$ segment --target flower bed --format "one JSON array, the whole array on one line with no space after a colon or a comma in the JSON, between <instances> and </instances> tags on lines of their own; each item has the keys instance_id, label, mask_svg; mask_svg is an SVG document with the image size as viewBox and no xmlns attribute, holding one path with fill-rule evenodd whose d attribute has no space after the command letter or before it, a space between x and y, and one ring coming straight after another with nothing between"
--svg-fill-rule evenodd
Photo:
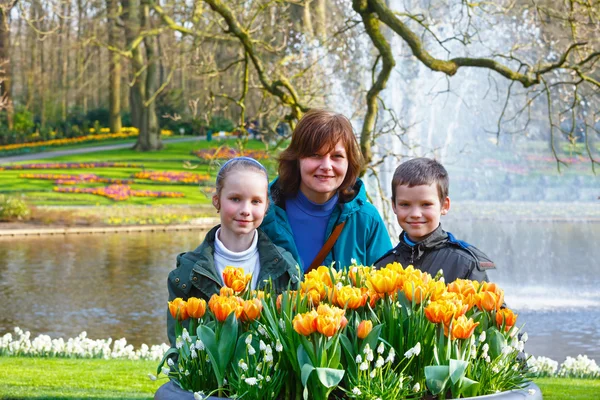
<instances>
[{"instance_id":1,"label":"flower bed","mask_svg":"<svg viewBox=\"0 0 600 400\"><path fill-rule=\"evenodd\" d=\"M81 174L77 175L61 174L20 174L18 177L30 179L53 180L58 184L70 185L78 183L100 183L123 184L128 184L134 181L127 179L123 179L99 177L94 174Z\"/></svg>"},{"instance_id":2,"label":"flower bed","mask_svg":"<svg viewBox=\"0 0 600 400\"><path fill-rule=\"evenodd\" d=\"M192 184L196 184L210 180L210 175L187 172L175 171L142 171L134 174L133 177L137 179L148 179L153 181L175 183Z\"/></svg>"},{"instance_id":3,"label":"flower bed","mask_svg":"<svg viewBox=\"0 0 600 400\"><path fill-rule=\"evenodd\" d=\"M106 197L116 201L121 201L129 199L130 196L141 197L161 197L176 198L186 196L180 192L156 191L144 190L133 190L127 185L110 185L106 187L91 188L69 187L55 187L52 189L56 192L67 193L85 193L98 195Z\"/></svg>"},{"instance_id":4,"label":"flower bed","mask_svg":"<svg viewBox=\"0 0 600 400\"><path fill-rule=\"evenodd\" d=\"M233 397L245 395L249 398L286 399L298 396L326 399L334 392L346 398L368 399L377 398L420 398L435 396L439 399L487 395L521 388L528 384L532 374L525 360L519 357L525 347L515 326L517 316L509 309L503 307L503 291L494 284L460 280L448 285L420 271L394 263L379 270L355 265L344 271L321 267L307 274L298 291L289 291L277 296L270 292L251 292L245 289L250 278L234 268L227 268L223 276L226 286L206 304L203 300L192 298L187 301L176 299L169 303L171 314L178 322L176 328L176 347L168 351L158 370L187 391Z\"/></svg>"},{"instance_id":5,"label":"flower bed","mask_svg":"<svg viewBox=\"0 0 600 400\"><path fill-rule=\"evenodd\" d=\"M45 163L23 164L0 166L0 170L27 170L50 169L80 169L103 168L143 168L143 164L133 164L117 162L86 162L84 163L72 162L66 163Z\"/></svg>"},{"instance_id":6,"label":"flower bed","mask_svg":"<svg viewBox=\"0 0 600 400\"><path fill-rule=\"evenodd\" d=\"M217 148L196 150L191 152L194 156L195 155L201 159L207 161L219 159L228 159L241 156L247 156L259 160L269 159L269 154L262 150L248 150L248 149L240 151L236 149L231 148L227 146L223 146Z\"/></svg>"}]
</instances>

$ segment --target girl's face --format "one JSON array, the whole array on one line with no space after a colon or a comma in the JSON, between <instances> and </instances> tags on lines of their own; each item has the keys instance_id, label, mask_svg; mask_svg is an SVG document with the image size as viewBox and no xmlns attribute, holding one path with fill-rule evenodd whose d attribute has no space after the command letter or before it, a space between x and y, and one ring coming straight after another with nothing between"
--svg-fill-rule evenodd
<instances>
[{"instance_id":1,"label":"girl's face","mask_svg":"<svg viewBox=\"0 0 600 400\"><path fill-rule=\"evenodd\" d=\"M233 170L226 177L220 195L213 196L213 203L220 212L221 226L222 232L226 234L232 234L236 236L253 235L255 230L263 221L266 211L268 203L268 183L264 174L260 172L252 170Z\"/></svg>"},{"instance_id":2,"label":"girl's face","mask_svg":"<svg viewBox=\"0 0 600 400\"><path fill-rule=\"evenodd\" d=\"M300 189L305 196L314 203L323 204L333 196L344 181L348 168L348 161L344 143L340 140L336 145L333 150L327 153L323 150L308 157L300 158L300 168L301 178Z\"/></svg>"}]
</instances>

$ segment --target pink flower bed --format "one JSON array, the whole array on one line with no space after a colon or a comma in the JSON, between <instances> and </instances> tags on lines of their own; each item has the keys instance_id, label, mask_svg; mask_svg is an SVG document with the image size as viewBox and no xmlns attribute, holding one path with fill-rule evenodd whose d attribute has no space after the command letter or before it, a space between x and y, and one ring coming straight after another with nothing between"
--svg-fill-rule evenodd
<instances>
[{"instance_id":1,"label":"pink flower bed","mask_svg":"<svg viewBox=\"0 0 600 400\"><path fill-rule=\"evenodd\" d=\"M176 198L186 196L180 192L154 191L146 190L133 190L127 185L120 185L116 184L114 185L110 185L106 187L92 188L68 187L55 187L52 189L56 192L67 193L86 193L98 195L106 197L116 201L126 200L130 197L161 197Z\"/></svg>"}]
</instances>

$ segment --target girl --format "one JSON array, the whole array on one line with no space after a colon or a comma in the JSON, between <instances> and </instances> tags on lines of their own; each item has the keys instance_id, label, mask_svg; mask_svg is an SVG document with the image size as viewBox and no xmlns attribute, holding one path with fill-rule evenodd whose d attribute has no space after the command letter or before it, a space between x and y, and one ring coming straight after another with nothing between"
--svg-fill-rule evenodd
<instances>
[{"instance_id":1,"label":"girl","mask_svg":"<svg viewBox=\"0 0 600 400\"><path fill-rule=\"evenodd\" d=\"M292 253L305 272L312 266L335 264L337 268L350 266L353 260L362 265L371 265L392 247L389 235L381 217L375 207L367 201L364 185L358 177L363 161L351 124L343 115L328 111L315 109L306 113L295 128L290 145L279 157L279 177L270 184L270 194L274 204L269 210L261 227L277 244ZM339 236L334 239L339 229Z\"/></svg>"},{"instance_id":2,"label":"girl","mask_svg":"<svg viewBox=\"0 0 600 400\"><path fill-rule=\"evenodd\" d=\"M220 215L220 224L211 229L207 234L203 242L196 250L180 254L177 258L177 267L168 275L169 302L178 297L185 299L192 297L202 298L208 301L213 294L218 294L223 285L222 274L227 265L242 268L248 273L252 274L251 289L262 288L270 277L277 293L287 289L290 282L292 288L296 288L299 281L299 273L295 261L290 253L283 249L274 245L267 235L257 228L262 222L268 207L268 176L264 167L257 161L248 157L239 157L227 161L219 170L216 180L216 192L211 201ZM175 346L175 320L167 310L167 331L171 345Z\"/></svg>"}]
</instances>

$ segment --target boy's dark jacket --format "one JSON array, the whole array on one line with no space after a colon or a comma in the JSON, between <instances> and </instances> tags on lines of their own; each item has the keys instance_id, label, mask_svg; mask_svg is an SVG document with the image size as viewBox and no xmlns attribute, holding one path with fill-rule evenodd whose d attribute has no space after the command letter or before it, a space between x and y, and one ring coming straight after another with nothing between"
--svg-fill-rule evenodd
<instances>
[{"instance_id":1,"label":"boy's dark jacket","mask_svg":"<svg viewBox=\"0 0 600 400\"><path fill-rule=\"evenodd\" d=\"M376 261L375 267L383 267L389 263L398 262L404 267L412 264L416 268L435 276L440 269L442 269L445 282L450 283L458 279L467 279L481 281L488 281L486 270L495 269L494 263L480 250L469 244L455 239L451 234L444 231L440 224L427 238L411 247L404 240L405 231L400 236L400 243L393 249Z\"/></svg>"},{"instance_id":2,"label":"boy's dark jacket","mask_svg":"<svg viewBox=\"0 0 600 400\"><path fill-rule=\"evenodd\" d=\"M201 298L208 301L213 294L218 294L222 286L222 278L217 275L214 259L215 236L220 224L208 232L202 244L193 251L182 253L177 256L176 268L169 273L168 280L169 302L178 297L185 299L192 297ZM295 261L291 254L284 249L273 244L267 235L258 228L258 240L257 244L261 266L256 289L263 288L270 277L273 283L273 289L278 293L287 289L289 282L291 289L296 289L300 280L299 270ZM175 347L175 321L167 309L167 332L171 346Z\"/></svg>"}]
</instances>

